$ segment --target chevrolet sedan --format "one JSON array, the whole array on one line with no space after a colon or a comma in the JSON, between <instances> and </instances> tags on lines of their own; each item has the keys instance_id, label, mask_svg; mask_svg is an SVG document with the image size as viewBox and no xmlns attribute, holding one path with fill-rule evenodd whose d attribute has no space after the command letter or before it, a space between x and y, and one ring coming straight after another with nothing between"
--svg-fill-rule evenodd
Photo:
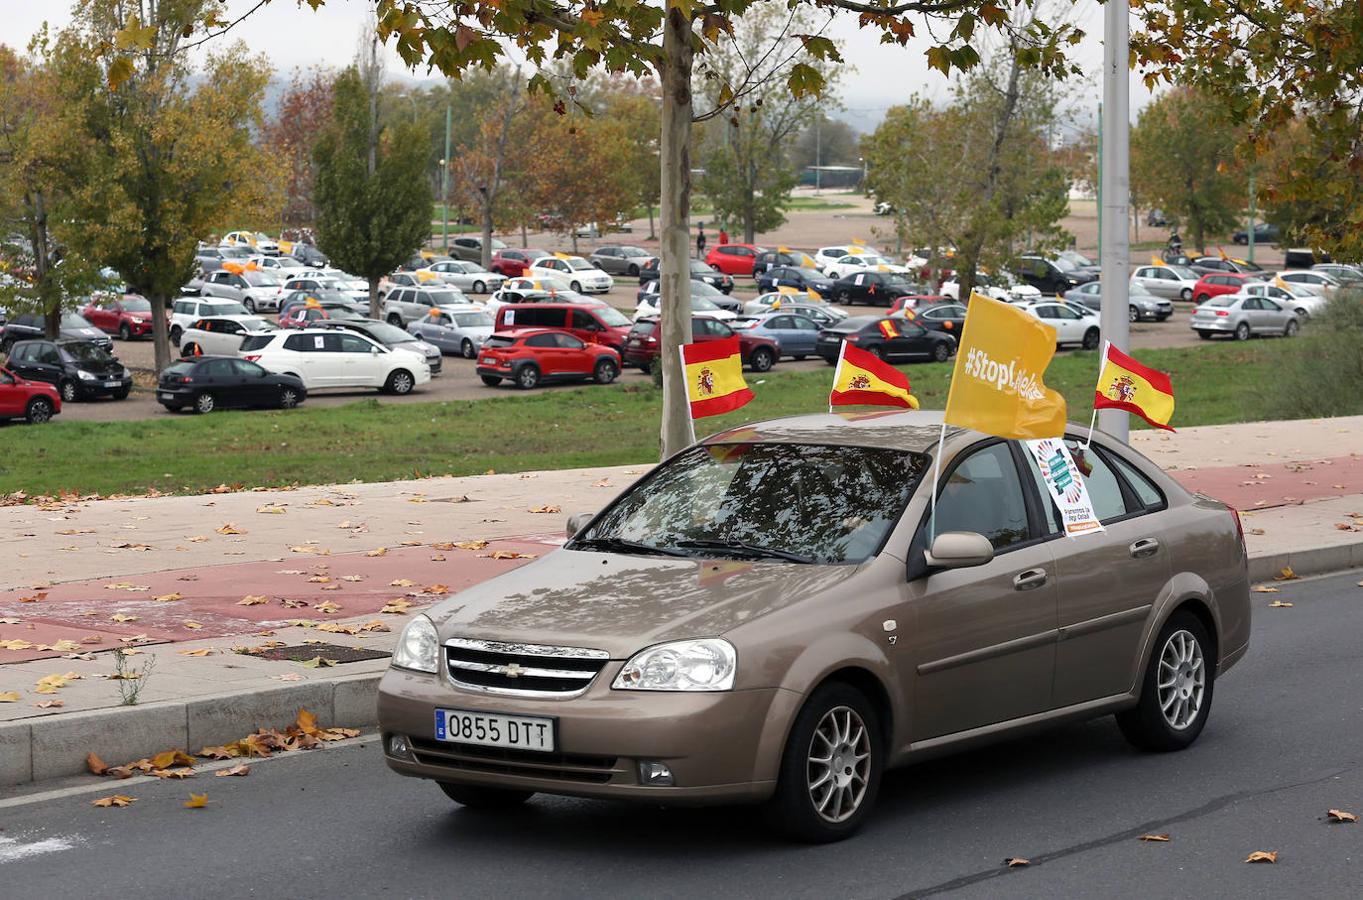
<instances>
[{"instance_id":1,"label":"chevrolet sedan","mask_svg":"<svg viewBox=\"0 0 1363 900\"><path fill-rule=\"evenodd\" d=\"M513 807L539 792L660 804L763 803L773 823L800 841L847 838L868 820L887 769L1031 728L1113 714L1125 738L1146 751L1175 751L1192 745L1208 721L1216 681L1247 652L1250 626L1246 552L1238 516L1223 504L1188 492L1129 446L1100 433L1081 445L1087 426L1070 426L1064 440L1102 530L1069 537L1074 509L1060 507L1032 452L1023 444L952 427L945 432L935 510L931 499L941 413L813 415L748 425L714 435L657 466L600 512L570 517L567 544L534 562L451 596L406 625L379 688L378 708L386 763L399 774L430 779L460 805L488 809Z\"/></svg>"}]
</instances>

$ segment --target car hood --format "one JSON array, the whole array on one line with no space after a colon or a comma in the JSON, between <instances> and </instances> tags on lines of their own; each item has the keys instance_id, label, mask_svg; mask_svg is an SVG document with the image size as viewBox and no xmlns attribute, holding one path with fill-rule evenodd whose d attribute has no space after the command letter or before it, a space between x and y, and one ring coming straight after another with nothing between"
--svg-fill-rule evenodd
<instances>
[{"instance_id":1,"label":"car hood","mask_svg":"<svg viewBox=\"0 0 1363 900\"><path fill-rule=\"evenodd\" d=\"M616 659L623 659L648 646L662 641L720 635L735 627L846 582L857 567L800 565L782 562L663 558L559 549L533 563L455 594L428 611L442 640L455 637L605 649Z\"/></svg>"},{"instance_id":2,"label":"car hood","mask_svg":"<svg viewBox=\"0 0 1363 900\"><path fill-rule=\"evenodd\" d=\"M94 340L102 343L107 340L106 335L101 331L95 328L90 328L80 327L78 328L62 328L60 331L60 337L64 339L73 339Z\"/></svg>"}]
</instances>

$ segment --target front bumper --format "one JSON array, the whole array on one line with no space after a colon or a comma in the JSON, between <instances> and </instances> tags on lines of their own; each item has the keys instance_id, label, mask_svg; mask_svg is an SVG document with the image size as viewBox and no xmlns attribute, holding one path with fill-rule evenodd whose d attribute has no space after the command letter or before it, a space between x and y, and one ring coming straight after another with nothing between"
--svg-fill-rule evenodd
<instances>
[{"instance_id":1,"label":"front bumper","mask_svg":"<svg viewBox=\"0 0 1363 900\"><path fill-rule=\"evenodd\" d=\"M612 691L608 686L622 664L610 662L585 694L571 699L528 698L460 691L442 676L389 669L379 685L378 711L386 763L399 774L448 782L598 798L629 799L660 803L713 803L764 800L773 792L787 731L803 699L798 693L777 688L708 693L683 693ZM437 707L556 718L557 745L554 753L467 746L435 739L434 711ZM638 778L638 761L663 761L674 775L673 787L643 785ZM397 733L405 737L412 751L406 759L390 755L389 738Z\"/></svg>"},{"instance_id":2,"label":"front bumper","mask_svg":"<svg viewBox=\"0 0 1363 900\"><path fill-rule=\"evenodd\" d=\"M111 396L121 393L125 394L131 390L132 382L131 377L102 377L95 381L80 379L76 381L78 395L85 398Z\"/></svg>"}]
</instances>

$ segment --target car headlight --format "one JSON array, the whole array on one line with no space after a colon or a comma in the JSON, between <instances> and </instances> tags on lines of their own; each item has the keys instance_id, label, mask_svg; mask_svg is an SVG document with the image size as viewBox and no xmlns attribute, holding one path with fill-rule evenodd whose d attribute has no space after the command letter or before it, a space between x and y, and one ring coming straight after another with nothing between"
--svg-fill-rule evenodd
<instances>
[{"instance_id":1,"label":"car headlight","mask_svg":"<svg viewBox=\"0 0 1363 900\"><path fill-rule=\"evenodd\" d=\"M626 663L612 685L613 689L667 691L723 691L732 689L736 668L736 652L730 643L721 638L678 641L659 645L639 652Z\"/></svg>"},{"instance_id":2,"label":"car headlight","mask_svg":"<svg viewBox=\"0 0 1363 900\"><path fill-rule=\"evenodd\" d=\"M78 370L78 377L84 381L94 381L98 378L93 374L84 370Z\"/></svg>"},{"instance_id":3,"label":"car headlight","mask_svg":"<svg viewBox=\"0 0 1363 900\"><path fill-rule=\"evenodd\" d=\"M130 378L132 374L130 369L125 366L122 370L122 378Z\"/></svg>"},{"instance_id":4,"label":"car headlight","mask_svg":"<svg viewBox=\"0 0 1363 900\"><path fill-rule=\"evenodd\" d=\"M435 627L429 618L423 615L418 615L403 629L391 658L392 666L434 674L438 669L439 659L439 643Z\"/></svg>"}]
</instances>

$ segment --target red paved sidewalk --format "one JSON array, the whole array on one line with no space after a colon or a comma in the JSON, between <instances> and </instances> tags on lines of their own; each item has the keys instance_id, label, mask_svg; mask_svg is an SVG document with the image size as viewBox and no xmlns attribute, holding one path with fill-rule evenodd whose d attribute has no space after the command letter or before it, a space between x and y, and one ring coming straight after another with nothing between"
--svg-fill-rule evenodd
<instances>
[{"instance_id":1,"label":"red paved sidewalk","mask_svg":"<svg viewBox=\"0 0 1363 900\"><path fill-rule=\"evenodd\" d=\"M1317 459L1275 460L1267 458L1261 463L1225 467L1180 469L1170 472L1185 488L1202 492L1241 510L1263 509L1363 493L1363 453L1345 456Z\"/></svg>"}]
</instances>

